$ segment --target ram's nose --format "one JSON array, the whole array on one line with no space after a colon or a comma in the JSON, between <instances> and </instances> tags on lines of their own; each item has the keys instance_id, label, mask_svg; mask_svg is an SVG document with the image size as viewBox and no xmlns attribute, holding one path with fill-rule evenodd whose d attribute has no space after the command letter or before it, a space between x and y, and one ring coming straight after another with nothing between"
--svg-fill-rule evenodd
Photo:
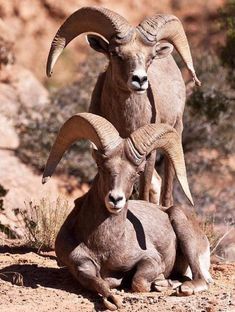
<instances>
[{"instance_id":1,"label":"ram's nose","mask_svg":"<svg viewBox=\"0 0 235 312\"><path fill-rule=\"evenodd\" d=\"M120 194L115 195L114 196L111 192L108 197L109 197L109 201L114 204L115 207L119 202L123 200L123 195L118 195Z\"/></svg>"},{"instance_id":2,"label":"ram's nose","mask_svg":"<svg viewBox=\"0 0 235 312\"><path fill-rule=\"evenodd\" d=\"M148 87L148 78L146 73L145 70L138 70L134 71L132 76L130 80L130 85L132 90L142 93L146 91Z\"/></svg>"},{"instance_id":3,"label":"ram's nose","mask_svg":"<svg viewBox=\"0 0 235 312\"><path fill-rule=\"evenodd\" d=\"M142 76L134 75L132 77L132 82L135 83L139 84L140 87L146 83L147 81L148 80L146 75Z\"/></svg>"},{"instance_id":4,"label":"ram's nose","mask_svg":"<svg viewBox=\"0 0 235 312\"><path fill-rule=\"evenodd\" d=\"M125 194L121 191L113 190L108 193L105 199L106 205L108 209L111 213L118 213L124 208L126 203L126 199Z\"/></svg>"}]
</instances>

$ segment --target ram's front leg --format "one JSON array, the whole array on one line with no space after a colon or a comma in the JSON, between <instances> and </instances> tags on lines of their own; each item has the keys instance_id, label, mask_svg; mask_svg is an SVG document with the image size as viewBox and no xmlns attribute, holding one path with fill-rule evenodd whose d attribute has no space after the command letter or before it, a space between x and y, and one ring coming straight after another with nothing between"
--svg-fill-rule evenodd
<instances>
[{"instance_id":1,"label":"ram's front leg","mask_svg":"<svg viewBox=\"0 0 235 312\"><path fill-rule=\"evenodd\" d=\"M147 160L144 173L141 177L140 184L139 199L147 201L153 203L158 204L160 203L161 185L161 178L158 174L154 168L155 168L156 155L156 151L155 151L150 154L150 155Z\"/></svg>"},{"instance_id":2,"label":"ram's front leg","mask_svg":"<svg viewBox=\"0 0 235 312\"><path fill-rule=\"evenodd\" d=\"M121 307L122 302L118 296L112 294L108 283L102 279L95 265L92 260L87 260L87 258L84 262L74 266L73 274L76 278L80 284L82 286L86 289L97 293L101 295L103 299L104 304L108 309L113 311Z\"/></svg>"},{"instance_id":3,"label":"ram's front leg","mask_svg":"<svg viewBox=\"0 0 235 312\"><path fill-rule=\"evenodd\" d=\"M169 207L173 205L173 186L175 174L174 169L172 164L166 156L164 156L164 172L163 185L161 193L161 205L165 207Z\"/></svg>"},{"instance_id":4,"label":"ram's front leg","mask_svg":"<svg viewBox=\"0 0 235 312\"><path fill-rule=\"evenodd\" d=\"M172 163L167 156L164 156L164 173L163 184L161 194L161 202L162 206L166 207L170 207L174 204L173 199L173 189L175 173L174 168ZM174 126L174 127L182 141L182 137L183 127L182 117L179 117L176 122Z\"/></svg>"},{"instance_id":5,"label":"ram's front leg","mask_svg":"<svg viewBox=\"0 0 235 312\"><path fill-rule=\"evenodd\" d=\"M157 278L161 275L163 270L162 269L158 262L153 259L141 259L137 265L136 272L133 277L132 282L132 290L135 292L149 292L153 287L154 289L154 283Z\"/></svg>"}]
</instances>

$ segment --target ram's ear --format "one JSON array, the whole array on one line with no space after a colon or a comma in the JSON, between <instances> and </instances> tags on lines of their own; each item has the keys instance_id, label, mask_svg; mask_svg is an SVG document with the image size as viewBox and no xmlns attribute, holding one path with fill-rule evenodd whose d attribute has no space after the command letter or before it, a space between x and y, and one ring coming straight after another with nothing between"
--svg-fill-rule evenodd
<instances>
[{"instance_id":1,"label":"ram's ear","mask_svg":"<svg viewBox=\"0 0 235 312\"><path fill-rule=\"evenodd\" d=\"M89 35L91 34L87 35L87 40L91 48L93 48L95 51L100 52L107 55L108 53L108 49L109 43L105 40L99 36L97 35Z\"/></svg>"},{"instance_id":2,"label":"ram's ear","mask_svg":"<svg viewBox=\"0 0 235 312\"><path fill-rule=\"evenodd\" d=\"M164 58L171 54L172 53L174 48L173 45L167 42L162 42L164 43L158 43L155 48L156 50L156 54L155 58Z\"/></svg>"}]
</instances>

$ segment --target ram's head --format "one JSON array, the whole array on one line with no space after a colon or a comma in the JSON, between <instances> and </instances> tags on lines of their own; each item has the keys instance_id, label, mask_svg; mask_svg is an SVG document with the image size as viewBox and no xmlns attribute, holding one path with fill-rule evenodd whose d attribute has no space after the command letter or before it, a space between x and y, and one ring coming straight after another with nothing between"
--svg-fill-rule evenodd
<instances>
[{"instance_id":1,"label":"ram's head","mask_svg":"<svg viewBox=\"0 0 235 312\"><path fill-rule=\"evenodd\" d=\"M50 76L54 65L59 56L68 43L76 37L83 33L89 33L87 37L91 47L97 51L105 54L109 59L115 77L110 77L110 79L115 79L120 88L139 93L145 92L148 87L148 68L154 59L168 56L172 51L174 46L178 51L197 85L201 84L196 76L188 43L183 27L178 18L172 15L168 15L158 14L143 21L136 27L131 26L122 16L108 9L96 7L84 7L73 13L63 24L59 29L53 40L48 58L47 67L47 75Z\"/></svg>"},{"instance_id":2,"label":"ram's head","mask_svg":"<svg viewBox=\"0 0 235 312\"><path fill-rule=\"evenodd\" d=\"M88 139L96 146L93 152L98 168L98 174L96 178L96 184L97 198L104 202L108 211L115 214L119 213L125 206L132 192L133 186L140 173L144 170L146 158L154 149L162 149L172 163L179 181L184 192L191 203L193 203L187 180L183 151L180 138L175 130L171 127L165 124L152 124L146 125L133 132L128 139L122 139L113 125L104 118L90 113L81 113L72 117L62 126L50 153L43 176L43 184L52 175L58 163L65 152L74 142L80 139Z\"/></svg>"}]
</instances>

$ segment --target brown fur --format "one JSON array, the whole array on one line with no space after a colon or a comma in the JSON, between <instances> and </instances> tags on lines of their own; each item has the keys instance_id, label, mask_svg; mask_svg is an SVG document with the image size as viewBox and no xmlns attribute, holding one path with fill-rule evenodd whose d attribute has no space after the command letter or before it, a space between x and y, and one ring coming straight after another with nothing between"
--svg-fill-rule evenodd
<instances>
[{"instance_id":1,"label":"brown fur","mask_svg":"<svg viewBox=\"0 0 235 312\"><path fill-rule=\"evenodd\" d=\"M146 46L137 36L131 41L124 45L107 45L103 53L108 57L110 62L106 72L100 75L92 95L91 103L89 111L104 117L113 124L123 138L127 137L135 130L146 124L157 122L164 122L174 127L181 137L183 128L182 119L185 102L185 86L180 71L172 57L166 53L165 58L158 58L155 52L155 47ZM147 72L149 85L148 89L145 93L139 94L130 88L128 82L133 73L136 68L141 68ZM172 191L174 172L171 163L166 162L166 177L164 187L162 193L162 202L163 206L169 206L173 204ZM148 191L153 172L155 161L151 164L152 169L143 176L144 182L142 182L143 188L140 195L140 199L150 200L155 203L159 203L160 195L153 184L149 190L155 195L149 197ZM115 56L111 55L115 50Z\"/></svg>"},{"instance_id":2,"label":"brown fur","mask_svg":"<svg viewBox=\"0 0 235 312\"><path fill-rule=\"evenodd\" d=\"M144 167L144 162L138 166L132 163L126 154L125 140L114 149L110 151L108 155L104 155L98 151L93 152L99 171L88 193L75 201L75 206L63 225L57 237L55 247L56 253L60 262L67 267L83 287L103 295L105 306L110 309L115 309L121 305L117 297L112 294L110 288L119 286L127 277L131 277L131 286L134 291L150 291L155 284L157 290L159 277L163 275L167 279L173 273L183 275L188 264L193 272L193 279L190 285L181 286L181 293L187 294L192 293L198 289L202 290L207 288L207 284L203 275L199 261L200 255L205 252L209 242L199 229L193 218L178 207L172 207L165 213L160 209L156 209L156 205L142 201L135 201L129 200L118 213L111 213L107 206L106 195L118 189L125 195L126 199L130 197L133 185Z\"/></svg>"},{"instance_id":3,"label":"brown fur","mask_svg":"<svg viewBox=\"0 0 235 312\"><path fill-rule=\"evenodd\" d=\"M88 41L93 49L106 55L109 60L108 68L98 79L91 99L90 112L104 117L113 124L123 138L127 137L135 130L146 124L163 122L174 127L181 137L183 127L182 118L185 102L185 86L180 71L171 55L174 46L182 58L196 84L200 85L194 69L190 50L182 24L176 16L165 14L156 14L150 18L146 18L136 27L131 26L122 16L110 10L99 7L85 7L78 10L68 17L58 30L52 42L47 63L47 74L51 75L53 67L60 54L70 41L83 33L94 33L98 35L87 35ZM155 152L148 161L147 168L141 178L140 198L156 203L160 202L161 179L154 170L155 162ZM172 192L174 173L171 162L166 162L164 184L162 190L162 204L167 207L173 204Z\"/></svg>"}]
</instances>

